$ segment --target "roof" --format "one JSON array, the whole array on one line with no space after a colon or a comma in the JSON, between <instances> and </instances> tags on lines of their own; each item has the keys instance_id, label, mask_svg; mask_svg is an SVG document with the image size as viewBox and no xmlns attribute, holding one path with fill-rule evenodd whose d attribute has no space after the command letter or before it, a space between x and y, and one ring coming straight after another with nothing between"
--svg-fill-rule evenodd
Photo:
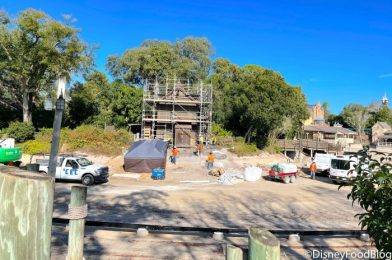
<instances>
[{"instance_id":1,"label":"roof","mask_svg":"<svg viewBox=\"0 0 392 260\"><path fill-rule=\"evenodd\" d=\"M381 126L382 128L387 129L392 129L390 125L388 123L384 122L378 122L374 125L378 125L377 124Z\"/></svg>"},{"instance_id":2,"label":"roof","mask_svg":"<svg viewBox=\"0 0 392 260\"><path fill-rule=\"evenodd\" d=\"M355 135L357 135L357 133L349 129L341 127L322 126L317 126L309 125L303 127L304 131L309 132L318 132L334 134L339 133Z\"/></svg>"},{"instance_id":3,"label":"roof","mask_svg":"<svg viewBox=\"0 0 392 260\"><path fill-rule=\"evenodd\" d=\"M160 140L156 139L152 139L154 140L140 140L132 144L131 148L128 151L124 157L128 159L132 158L145 159L166 158L166 152L168 145L169 144L165 141Z\"/></svg>"}]
</instances>

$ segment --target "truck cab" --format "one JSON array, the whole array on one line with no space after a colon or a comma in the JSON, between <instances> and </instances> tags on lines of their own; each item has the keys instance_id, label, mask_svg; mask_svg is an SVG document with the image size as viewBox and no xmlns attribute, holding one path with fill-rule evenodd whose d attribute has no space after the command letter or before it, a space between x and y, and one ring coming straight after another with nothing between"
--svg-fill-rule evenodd
<instances>
[{"instance_id":1,"label":"truck cab","mask_svg":"<svg viewBox=\"0 0 392 260\"><path fill-rule=\"evenodd\" d=\"M88 186L100 182L106 182L108 178L108 167L94 164L84 156L59 156L58 158L56 170L56 179L63 180L74 180L81 181L84 185ZM36 161L39 166L39 171L43 173L48 173L48 169L49 159L37 159Z\"/></svg>"},{"instance_id":2,"label":"truck cab","mask_svg":"<svg viewBox=\"0 0 392 260\"><path fill-rule=\"evenodd\" d=\"M329 177L332 181L334 183L346 183L356 178L357 177L357 173L355 170L355 165L358 164L358 160L356 157L352 157L345 155L347 156L335 156L331 158L330 174Z\"/></svg>"}]
</instances>

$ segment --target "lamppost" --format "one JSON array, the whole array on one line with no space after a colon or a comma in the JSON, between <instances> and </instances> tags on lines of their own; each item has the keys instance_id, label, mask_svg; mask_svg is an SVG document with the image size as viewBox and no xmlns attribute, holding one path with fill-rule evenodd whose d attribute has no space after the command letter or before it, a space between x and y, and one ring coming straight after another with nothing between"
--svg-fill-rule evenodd
<instances>
[{"instance_id":1,"label":"lamppost","mask_svg":"<svg viewBox=\"0 0 392 260\"><path fill-rule=\"evenodd\" d=\"M63 96L65 89L66 79L64 77L57 79L57 98L55 108L55 114L53 126L52 138L50 155L49 160L48 171L49 175L55 178L56 174L58 151L60 140L61 124L62 120L63 112L65 108L65 100Z\"/></svg>"}]
</instances>

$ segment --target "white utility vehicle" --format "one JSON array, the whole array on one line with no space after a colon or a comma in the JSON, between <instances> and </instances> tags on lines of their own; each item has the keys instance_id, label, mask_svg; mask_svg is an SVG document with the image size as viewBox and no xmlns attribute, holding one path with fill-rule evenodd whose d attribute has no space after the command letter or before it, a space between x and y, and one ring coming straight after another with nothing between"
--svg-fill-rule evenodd
<instances>
[{"instance_id":1,"label":"white utility vehicle","mask_svg":"<svg viewBox=\"0 0 392 260\"><path fill-rule=\"evenodd\" d=\"M314 157L314 161L316 164L317 168L317 172L321 173L325 173L329 172L331 165L331 159L336 156L330 154L316 153Z\"/></svg>"},{"instance_id":2,"label":"white utility vehicle","mask_svg":"<svg viewBox=\"0 0 392 260\"><path fill-rule=\"evenodd\" d=\"M346 183L356 178L357 176L357 172L355 171L355 167L358 163L358 159L356 157L348 156L334 156L331 160L331 164L329 177L332 181L334 183Z\"/></svg>"},{"instance_id":3,"label":"white utility vehicle","mask_svg":"<svg viewBox=\"0 0 392 260\"><path fill-rule=\"evenodd\" d=\"M95 183L102 182L106 182L108 178L108 167L94 164L90 161L84 156L68 156L59 156L58 158L56 172L56 179L65 180L77 180L82 182L85 186L91 185ZM43 173L48 173L48 169L49 159L37 159L36 162L39 166L39 171Z\"/></svg>"}]
</instances>

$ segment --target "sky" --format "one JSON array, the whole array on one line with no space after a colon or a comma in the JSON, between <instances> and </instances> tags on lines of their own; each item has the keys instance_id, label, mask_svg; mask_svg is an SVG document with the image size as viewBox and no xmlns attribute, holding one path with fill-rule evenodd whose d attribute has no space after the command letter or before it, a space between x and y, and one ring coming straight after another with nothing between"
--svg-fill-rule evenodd
<instances>
[{"instance_id":1,"label":"sky","mask_svg":"<svg viewBox=\"0 0 392 260\"><path fill-rule=\"evenodd\" d=\"M289 84L302 87L309 104L320 102L328 102L333 113L339 113L346 104L355 103L366 105L374 101L380 101L384 93L392 97L392 0L365 1L333 0L312 0L250 1L246 0L238 1L178 1L170 0L128 1L113 0L109 1L77 0L36 0L32 1L20 0L0 0L0 7L13 16L29 7L41 10L56 19L62 19L63 14L71 15L77 19L73 26L81 28L80 37L89 44L96 44L100 47L96 52L97 69L104 70L108 55L117 54L121 55L126 49L137 47L146 39L156 39L174 41L188 36L207 37L214 46L215 54L212 58L223 57L238 65L255 64L280 72Z\"/></svg>"}]
</instances>

